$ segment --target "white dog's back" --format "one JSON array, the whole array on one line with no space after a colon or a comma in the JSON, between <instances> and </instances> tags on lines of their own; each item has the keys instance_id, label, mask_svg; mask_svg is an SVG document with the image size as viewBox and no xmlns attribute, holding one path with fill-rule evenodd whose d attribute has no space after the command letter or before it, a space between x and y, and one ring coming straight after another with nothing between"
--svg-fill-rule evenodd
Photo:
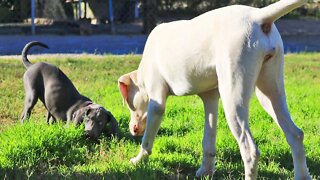
<instances>
[{"instance_id":1,"label":"white dog's back","mask_svg":"<svg viewBox=\"0 0 320 180\"><path fill-rule=\"evenodd\" d=\"M267 33L262 30L263 23L254 16L259 9L247 6L235 5L218 9L208 12L190 20L184 20L161 24L155 28L148 38L141 65L143 66L143 61L152 61L154 67L158 67L159 72L167 83L170 88L172 94L177 95L197 94L217 87L218 84L216 72L216 67L217 61L223 61L229 59L225 57L233 57L240 56L246 49L250 49L257 54L257 60L263 59L266 54L274 53L277 48L279 52L282 48L282 42L279 33L271 21L270 29Z\"/></svg>"}]
</instances>

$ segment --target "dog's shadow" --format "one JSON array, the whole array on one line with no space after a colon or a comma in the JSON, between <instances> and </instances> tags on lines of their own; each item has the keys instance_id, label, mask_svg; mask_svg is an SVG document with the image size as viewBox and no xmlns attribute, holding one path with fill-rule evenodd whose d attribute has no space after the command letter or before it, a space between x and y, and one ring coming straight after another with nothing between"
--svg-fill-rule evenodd
<instances>
[{"instance_id":1,"label":"dog's shadow","mask_svg":"<svg viewBox=\"0 0 320 180\"><path fill-rule=\"evenodd\" d=\"M134 168L130 168L125 171L114 171L102 173L72 173L67 176L83 179L99 179L103 178L110 179L126 179L129 177L133 179L138 179L142 177L145 179L191 179L195 178L195 172L200 166L200 164L196 164L191 162L182 160L176 161L165 160L160 157L153 157L152 164L155 161L159 161L162 167L158 168L146 162L140 164ZM244 168L240 153L238 148L217 148L216 167L214 174L210 175L209 179L227 179L244 178ZM259 162L258 175L258 179L287 179L293 177L293 165L291 151L287 150L278 156L276 155L272 155L268 157L261 156L261 160ZM112 143L123 143L120 141L126 141L132 144L136 144L138 148L140 146L142 137L133 137L128 130L129 121L127 117L121 117L118 119L119 129L119 133L117 138L110 137L108 133L102 134L97 140L89 140L84 136L79 143L84 144L87 148L89 152L95 153L97 146L108 146ZM26 179L26 171L22 169L11 169L6 168L4 169L0 167L0 179ZM308 167L311 175L315 177L320 177L320 173L318 170L320 166L320 162L309 158L307 158ZM270 171L262 166L268 165L267 157L277 164L277 168L290 171L290 174L281 173L275 173L271 168ZM49 179L66 178L58 172L54 172L49 174L44 174L37 172L31 177ZM202 157L193 157L197 159ZM80 164L87 162L79 162ZM163 171L164 168L168 171Z\"/></svg>"},{"instance_id":2,"label":"dog's shadow","mask_svg":"<svg viewBox=\"0 0 320 180\"><path fill-rule=\"evenodd\" d=\"M221 163L229 163L231 166L220 166L216 162L216 170L213 174L208 177L211 179L233 179L236 177L244 177L244 166L242 160L241 155L238 149L218 149L217 154L222 154L217 158L222 158ZM191 163L182 161L178 162L171 161L167 161L159 159L159 161L162 161L164 168L169 169L173 174L168 175L159 170L156 173L156 177L162 177L165 179L176 179L195 178L195 174L196 170L201 166L199 165L195 165ZM138 145L142 144L141 143L142 137L133 137L128 130L129 124L128 125L129 120L127 117L123 117L118 120L119 124L119 139L125 139L125 141L129 141ZM274 157L267 157L273 159L273 162L277 163L278 168L290 171L291 172L290 176L294 177L293 176L293 163L291 151L287 150L280 155L279 156L275 155ZM285 179L289 178L287 173L275 173L272 169L269 171L264 168L262 169L261 164L268 165L266 157L261 157L261 160L259 161L258 176L259 179ZM311 175L316 177L320 177L320 172L317 170L320 166L320 162L307 158L307 164ZM146 165L141 165L143 166L138 166L138 168L133 170L133 172L127 171L130 175L134 177L138 174L141 169L142 173L147 173L149 170L152 175L157 170L151 169ZM171 135L166 130L160 130L158 134L162 134ZM121 178L121 174L118 173L114 174L108 174L114 177L120 176ZM149 162L144 162L146 164Z\"/></svg>"},{"instance_id":3,"label":"dog's shadow","mask_svg":"<svg viewBox=\"0 0 320 180\"><path fill-rule=\"evenodd\" d=\"M134 168L127 169L125 172L119 171L114 171L103 173L72 173L68 175L73 178L76 177L82 179L99 179L103 178L110 179L126 179L130 177L132 179L138 179L142 177L145 179L191 179L195 178L195 172L201 165L196 165L186 161L181 161L177 162L173 161L167 161L159 159L154 160L161 161L163 167L171 172L170 173L166 173L160 169L156 169L152 166L149 166L148 162L142 163ZM227 149L218 149L216 160L221 162L216 163L216 171L208 177L210 179L227 179L244 178L244 168L240 153L237 148L235 149ZM280 156L268 157L274 160L274 162L278 163L278 168L288 170L292 172L289 176L293 176L293 165L291 152L289 150L282 153ZM121 139L140 145L141 143L141 137L134 137L128 132L126 123L121 121L128 121L123 119L119 121L119 137L115 139L116 143L120 143ZM289 179L288 175L283 173L276 173L266 170L261 170L261 163L265 163L268 161L262 157L262 158L259 162L258 175L258 179ZM0 179L26 179L26 171L22 169L4 169L0 168ZM113 137L102 134L98 139L94 141L83 138L82 143L86 144L89 151L93 151L97 149L93 148L98 145L103 141L112 141ZM307 158L308 167L311 175L315 177L320 177L320 173L318 170L320 166L320 162L309 158ZM60 173L55 172L48 174L39 174L37 173L30 176L39 179L53 179L66 178ZM227 163L231 165L223 165L223 168L220 164L224 164Z\"/></svg>"},{"instance_id":4,"label":"dog's shadow","mask_svg":"<svg viewBox=\"0 0 320 180\"><path fill-rule=\"evenodd\" d=\"M262 157L258 164L258 179L288 179L293 178L293 171L294 167L293 164L292 155L289 150L278 156L268 157L273 159L276 164L277 162L277 169L287 170L291 172L289 176L281 170L280 173L275 173L272 167L269 172L266 168L262 169L261 165L268 165L267 162L266 157ZM219 150L224 152L223 156L227 158L225 163L229 163L230 165L228 168L216 166L217 170L214 174L210 176L210 179L235 179L235 177L241 178L240 177L244 178L244 166L241 157L240 152L236 150ZM307 163L310 174L315 177L320 177L319 166L320 168L320 162L309 158L307 158Z\"/></svg>"}]
</instances>

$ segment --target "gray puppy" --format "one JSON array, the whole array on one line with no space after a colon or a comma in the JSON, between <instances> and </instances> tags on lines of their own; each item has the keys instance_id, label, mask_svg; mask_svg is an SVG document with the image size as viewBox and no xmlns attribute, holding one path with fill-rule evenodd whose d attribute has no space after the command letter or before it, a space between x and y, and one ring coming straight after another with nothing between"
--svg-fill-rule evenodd
<instances>
[{"instance_id":1,"label":"gray puppy","mask_svg":"<svg viewBox=\"0 0 320 180\"><path fill-rule=\"evenodd\" d=\"M107 123L110 123L110 135L117 135L118 131L118 124L113 115L108 111L99 105L94 103L88 98L80 94L66 75L58 68L48 63L40 62L33 64L27 59L28 50L33 46L40 46L48 49L48 46L40 42L34 41L27 44L22 51L22 61L27 70L24 75L24 85L26 94L23 114L21 117L21 123L23 123L26 119L30 117L31 111L39 98L41 100L48 111L47 122L56 121L56 119L60 119L63 121L72 122L77 125L84 123L86 135L91 138L97 138L102 132L106 131L106 127Z\"/></svg>"}]
</instances>

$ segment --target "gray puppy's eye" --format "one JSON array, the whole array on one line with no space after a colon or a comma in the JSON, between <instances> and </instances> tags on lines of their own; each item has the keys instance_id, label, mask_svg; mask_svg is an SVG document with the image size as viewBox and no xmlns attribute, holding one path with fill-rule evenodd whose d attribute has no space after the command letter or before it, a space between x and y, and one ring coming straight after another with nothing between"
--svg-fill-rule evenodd
<instances>
[{"instance_id":1,"label":"gray puppy's eye","mask_svg":"<svg viewBox=\"0 0 320 180\"><path fill-rule=\"evenodd\" d=\"M86 112L86 116L88 116L90 114L91 110L92 109L88 109Z\"/></svg>"}]
</instances>

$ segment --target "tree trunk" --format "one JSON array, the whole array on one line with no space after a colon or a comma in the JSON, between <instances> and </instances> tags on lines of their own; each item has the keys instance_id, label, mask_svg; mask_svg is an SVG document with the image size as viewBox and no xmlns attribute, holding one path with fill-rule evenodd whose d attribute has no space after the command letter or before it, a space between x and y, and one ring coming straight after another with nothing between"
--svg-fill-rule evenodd
<instances>
[{"instance_id":1,"label":"tree trunk","mask_svg":"<svg viewBox=\"0 0 320 180\"><path fill-rule=\"evenodd\" d=\"M20 7L18 7L20 14L19 12L20 16L20 20L23 20L29 18L31 16L30 13L31 12L30 9L31 8L30 5L30 0L20 0L20 4L18 6Z\"/></svg>"},{"instance_id":2,"label":"tree trunk","mask_svg":"<svg viewBox=\"0 0 320 180\"><path fill-rule=\"evenodd\" d=\"M156 0L143 0L143 8L144 16L143 20L144 26L143 33L148 34L149 34L156 25L156 19L157 11Z\"/></svg>"}]
</instances>

